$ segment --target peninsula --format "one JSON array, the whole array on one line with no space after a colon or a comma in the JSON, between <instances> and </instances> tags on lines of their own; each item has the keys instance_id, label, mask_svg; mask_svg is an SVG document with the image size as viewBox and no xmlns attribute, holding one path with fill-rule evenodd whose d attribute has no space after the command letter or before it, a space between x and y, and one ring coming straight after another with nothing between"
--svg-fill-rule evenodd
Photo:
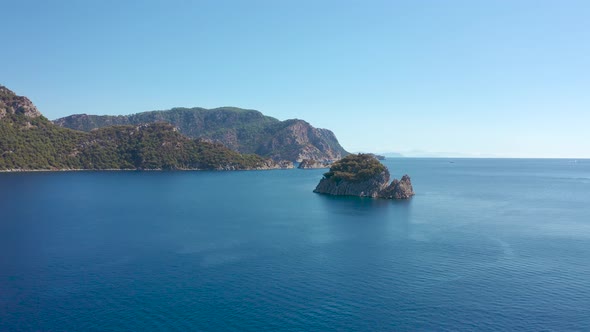
<instances>
[{"instance_id":1,"label":"peninsula","mask_svg":"<svg viewBox=\"0 0 590 332\"><path fill-rule=\"evenodd\" d=\"M169 110L144 112L130 115L101 115L77 114L54 120L54 124L61 127L88 132L96 129L118 125L127 125L136 126L141 124L165 122L177 128L179 133L191 139L199 139L220 144L236 152L246 154L255 154L265 158L270 158L275 161L286 160L293 162L302 162L305 158L325 162L339 159L349 153L341 146L333 132L327 129L316 128L304 120L294 119L282 121L265 115L258 111L231 107L209 109L194 107L196 108L174 108Z\"/></svg>"},{"instance_id":2,"label":"peninsula","mask_svg":"<svg viewBox=\"0 0 590 332\"><path fill-rule=\"evenodd\" d=\"M0 85L0 171L67 170L240 170L293 168L292 162L276 160L254 154L241 154L217 142L213 142L202 139L192 139L183 135L170 123L141 123L130 125L116 125L85 132L61 127L54 124L42 115L28 98L17 95L6 87Z\"/></svg>"}]
</instances>

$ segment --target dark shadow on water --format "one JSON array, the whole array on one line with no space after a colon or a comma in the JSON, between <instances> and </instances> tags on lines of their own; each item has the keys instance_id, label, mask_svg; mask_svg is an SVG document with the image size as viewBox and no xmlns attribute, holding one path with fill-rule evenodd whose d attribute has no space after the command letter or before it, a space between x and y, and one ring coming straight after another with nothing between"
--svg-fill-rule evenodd
<instances>
[{"instance_id":1,"label":"dark shadow on water","mask_svg":"<svg viewBox=\"0 0 590 332\"><path fill-rule=\"evenodd\" d=\"M410 211L412 203L412 199L406 200L394 200L365 197L347 196L338 196L315 194L325 208L330 212L336 214L367 216L387 215L393 212L406 214Z\"/></svg>"}]
</instances>

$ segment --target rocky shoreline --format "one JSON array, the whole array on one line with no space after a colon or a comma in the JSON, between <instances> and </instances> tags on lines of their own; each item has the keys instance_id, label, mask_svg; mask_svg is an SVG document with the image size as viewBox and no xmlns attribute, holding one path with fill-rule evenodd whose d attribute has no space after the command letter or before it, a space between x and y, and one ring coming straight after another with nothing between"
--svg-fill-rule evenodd
<instances>
[{"instance_id":1,"label":"rocky shoreline","mask_svg":"<svg viewBox=\"0 0 590 332\"><path fill-rule=\"evenodd\" d=\"M133 172L137 171L146 172L178 171L184 172L185 171L254 171L277 170L292 169L295 167L276 167L272 168L259 168L237 169L205 169L191 168L169 169L1 169L0 173L21 173L44 172Z\"/></svg>"},{"instance_id":2,"label":"rocky shoreline","mask_svg":"<svg viewBox=\"0 0 590 332\"><path fill-rule=\"evenodd\" d=\"M315 169L328 168L332 165L332 161L321 161L310 159L305 159L301 161L301 162L298 166L299 169Z\"/></svg>"}]
</instances>

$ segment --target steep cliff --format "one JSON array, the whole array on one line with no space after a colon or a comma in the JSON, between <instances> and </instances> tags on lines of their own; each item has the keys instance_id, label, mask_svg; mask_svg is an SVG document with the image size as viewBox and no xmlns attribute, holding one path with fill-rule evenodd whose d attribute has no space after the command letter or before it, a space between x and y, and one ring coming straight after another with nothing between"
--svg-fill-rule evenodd
<instances>
[{"instance_id":1,"label":"steep cliff","mask_svg":"<svg viewBox=\"0 0 590 332\"><path fill-rule=\"evenodd\" d=\"M401 180L394 179L389 186L388 186L379 193L379 198L394 199L407 199L416 194L414 193L410 177L407 175L403 175Z\"/></svg>"},{"instance_id":2,"label":"steep cliff","mask_svg":"<svg viewBox=\"0 0 590 332\"><path fill-rule=\"evenodd\" d=\"M243 153L253 153L276 160L287 160L299 162L305 159L313 159L321 161L336 160L348 154L341 146L333 133L326 129L315 128L303 120L292 120L280 121L274 118L266 116L258 111L227 107L213 109L195 108L176 108L165 111L156 111L139 113L125 116L101 116L81 114L73 115L55 120L54 123L60 126L78 130L87 131L98 128L116 125L138 125L143 123L166 122L178 128L181 133L189 137L205 139L220 143L233 150Z\"/></svg>"},{"instance_id":3,"label":"steep cliff","mask_svg":"<svg viewBox=\"0 0 590 332\"><path fill-rule=\"evenodd\" d=\"M348 154L340 145L334 134L329 130L325 129L315 128L305 121L297 119L283 121L274 125L270 129L271 135L261 143L255 153L275 159L285 159L300 162L305 159L311 159L325 162L337 160Z\"/></svg>"},{"instance_id":4,"label":"steep cliff","mask_svg":"<svg viewBox=\"0 0 590 332\"><path fill-rule=\"evenodd\" d=\"M350 155L334 163L330 169L320 181L314 191L317 193L342 196L355 196L390 199L407 199L414 195L413 189L409 175L404 175L401 180L394 179L390 184L390 174L387 168L371 155L367 154L359 154L357 155Z\"/></svg>"}]
</instances>

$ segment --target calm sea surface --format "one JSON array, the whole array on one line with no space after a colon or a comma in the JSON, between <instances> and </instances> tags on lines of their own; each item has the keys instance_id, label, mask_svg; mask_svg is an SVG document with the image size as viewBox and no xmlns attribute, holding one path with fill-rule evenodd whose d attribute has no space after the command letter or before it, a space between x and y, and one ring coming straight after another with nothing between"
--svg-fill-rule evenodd
<instances>
[{"instance_id":1,"label":"calm sea surface","mask_svg":"<svg viewBox=\"0 0 590 332\"><path fill-rule=\"evenodd\" d=\"M490 331L590 330L590 160L391 159L384 162L395 177L410 173L417 195L409 201L395 201L329 197L311 193L325 170L293 170L230 172L96 172L0 174L0 331L87 331L227 331L310 331L467 330Z\"/></svg>"}]
</instances>

